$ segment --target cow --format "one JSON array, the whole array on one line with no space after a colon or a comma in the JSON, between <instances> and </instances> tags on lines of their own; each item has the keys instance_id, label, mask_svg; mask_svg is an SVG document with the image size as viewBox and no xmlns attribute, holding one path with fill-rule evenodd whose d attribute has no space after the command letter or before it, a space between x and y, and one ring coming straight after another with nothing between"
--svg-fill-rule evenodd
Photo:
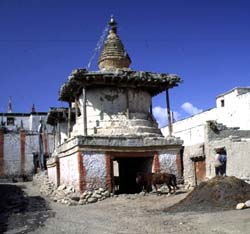
<instances>
[{"instance_id":1,"label":"cow","mask_svg":"<svg viewBox=\"0 0 250 234\"><path fill-rule=\"evenodd\" d=\"M152 190L152 186L154 187L158 195L158 192L157 185L163 185L163 184L167 185L169 190L169 194L171 193L172 189L173 186L174 194L177 188L176 177L174 174L164 173L150 173L138 172L136 175L136 183L140 186L143 191L149 192Z\"/></svg>"}]
</instances>

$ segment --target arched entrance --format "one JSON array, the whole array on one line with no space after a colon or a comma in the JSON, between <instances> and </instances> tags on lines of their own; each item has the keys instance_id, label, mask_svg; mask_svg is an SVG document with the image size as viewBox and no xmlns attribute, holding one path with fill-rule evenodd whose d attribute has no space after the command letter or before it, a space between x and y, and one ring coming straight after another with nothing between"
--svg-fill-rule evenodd
<instances>
[{"instance_id":1,"label":"arched entrance","mask_svg":"<svg viewBox=\"0 0 250 234\"><path fill-rule=\"evenodd\" d=\"M137 172L152 172L153 165L153 161L154 153L152 152L132 153L128 152L130 153L112 153L111 156L112 164L112 168L111 175L113 183L112 182L113 190L118 194L130 194L137 193L141 191L137 184L136 183L136 176Z\"/></svg>"}]
</instances>

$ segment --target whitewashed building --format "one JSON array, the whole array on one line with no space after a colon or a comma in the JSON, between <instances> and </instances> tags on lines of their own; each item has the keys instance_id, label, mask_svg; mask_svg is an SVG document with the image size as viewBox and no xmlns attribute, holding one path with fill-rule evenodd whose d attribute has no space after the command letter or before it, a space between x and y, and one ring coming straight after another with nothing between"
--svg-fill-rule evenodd
<instances>
[{"instance_id":1,"label":"whitewashed building","mask_svg":"<svg viewBox=\"0 0 250 234\"><path fill-rule=\"evenodd\" d=\"M225 148L227 153L227 175L233 175L246 180L250 180L250 170L248 166L250 163L249 151L250 152L250 87L238 87L216 97L216 107L182 120L180 120L172 124L172 134L177 137L179 137L184 141L183 162L185 183L195 184L207 178L213 177L215 175L214 168L214 159L215 149L221 148ZM163 135L168 135L170 130L166 127L162 129Z\"/></svg>"},{"instance_id":2,"label":"whitewashed building","mask_svg":"<svg viewBox=\"0 0 250 234\"><path fill-rule=\"evenodd\" d=\"M38 127L41 121L43 122L45 127L43 133L43 141L44 153L48 156L53 149L54 145L54 138L53 129L50 125L46 125L47 117L47 112L36 112L33 106L31 113L18 113L12 112L10 103L8 112L0 113L0 178L15 178L32 175L36 170L37 166L37 157L39 149L38 138Z\"/></svg>"},{"instance_id":3,"label":"whitewashed building","mask_svg":"<svg viewBox=\"0 0 250 234\"><path fill-rule=\"evenodd\" d=\"M69 106L67 112L56 108L50 111L48 117L48 123L54 125L57 129L61 129L53 156L48 162L48 173L50 180L54 181L56 185L63 184L73 186L81 192L101 187L112 191L115 186L116 181L119 181L119 193L134 193L139 191L135 180L137 172L167 171L178 174L177 162L178 154L182 143L179 138L163 136L152 114L152 97L162 92L168 93L168 89L178 86L181 80L177 75L164 73L157 73L141 71L134 71L130 69L131 60L122 43L117 33L117 24L111 17L110 30L101 53L98 64L100 71L89 71L85 69L76 69L70 75L66 83L62 85L59 94L59 100L67 102Z\"/></svg>"}]
</instances>

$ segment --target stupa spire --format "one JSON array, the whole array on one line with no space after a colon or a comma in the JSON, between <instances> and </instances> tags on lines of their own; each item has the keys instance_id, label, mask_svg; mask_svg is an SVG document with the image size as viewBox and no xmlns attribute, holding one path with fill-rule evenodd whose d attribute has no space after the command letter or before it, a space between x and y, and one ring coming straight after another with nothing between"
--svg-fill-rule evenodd
<instances>
[{"instance_id":1,"label":"stupa spire","mask_svg":"<svg viewBox=\"0 0 250 234\"><path fill-rule=\"evenodd\" d=\"M12 113L12 98L10 95L8 103L8 113Z\"/></svg>"},{"instance_id":2,"label":"stupa spire","mask_svg":"<svg viewBox=\"0 0 250 234\"><path fill-rule=\"evenodd\" d=\"M117 34L117 24L113 16L112 15L109 23L110 29L110 30L106 40L98 62L99 68L101 70L109 70L124 69L128 69L130 64L131 64L131 60L122 43L118 35Z\"/></svg>"}]
</instances>

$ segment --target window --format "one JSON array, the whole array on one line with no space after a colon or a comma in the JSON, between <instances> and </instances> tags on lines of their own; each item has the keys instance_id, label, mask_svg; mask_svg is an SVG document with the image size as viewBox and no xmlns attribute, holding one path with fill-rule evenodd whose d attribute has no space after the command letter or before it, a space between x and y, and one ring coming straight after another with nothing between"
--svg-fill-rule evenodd
<instances>
[{"instance_id":1,"label":"window","mask_svg":"<svg viewBox=\"0 0 250 234\"><path fill-rule=\"evenodd\" d=\"M14 117L7 117L7 125L12 126L15 124L15 120Z\"/></svg>"},{"instance_id":2,"label":"window","mask_svg":"<svg viewBox=\"0 0 250 234\"><path fill-rule=\"evenodd\" d=\"M225 102L223 98L221 101L221 107L224 107L225 106Z\"/></svg>"}]
</instances>

